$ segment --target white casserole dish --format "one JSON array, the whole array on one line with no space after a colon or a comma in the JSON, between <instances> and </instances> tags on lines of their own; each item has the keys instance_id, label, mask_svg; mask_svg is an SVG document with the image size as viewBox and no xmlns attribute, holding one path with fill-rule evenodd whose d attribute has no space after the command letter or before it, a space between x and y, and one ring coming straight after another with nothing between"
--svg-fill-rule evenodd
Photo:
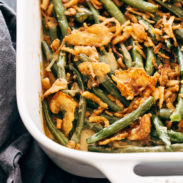
<instances>
[{"instance_id":1,"label":"white casserole dish","mask_svg":"<svg viewBox=\"0 0 183 183\"><path fill-rule=\"evenodd\" d=\"M40 145L47 155L60 167L73 174L86 177L94 177L98 178L107 177L112 182L117 183L126 182L130 183L153 182L183 182L183 178L174 176L170 177L141 177L136 175L133 170L138 163L150 161L153 162L162 161L183 161L183 152L177 153L172 152L170 153L151 153L119 154L109 154L85 152L72 150L64 147L54 142L45 136L43 129L40 100L41 89L40 72L40 67L42 59L41 48L40 44L41 38L41 26L39 6L39 0L18 0L17 9L18 28L17 43L17 98L19 111L25 126L30 133Z\"/></svg>"}]
</instances>

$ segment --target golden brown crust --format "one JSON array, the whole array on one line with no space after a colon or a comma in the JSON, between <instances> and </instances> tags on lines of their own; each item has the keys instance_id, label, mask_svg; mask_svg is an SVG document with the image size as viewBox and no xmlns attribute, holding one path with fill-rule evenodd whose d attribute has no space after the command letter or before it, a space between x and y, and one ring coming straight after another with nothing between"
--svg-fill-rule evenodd
<instances>
[{"instance_id":1,"label":"golden brown crust","mask_svg":"<svg viewBox=\"0 0 183 183\"><path fill-rule=\"evenodd\" d=\"M65 111L64 117L63 120L62 129L65 135L68 136L68 135L71 130L73 126L73 124L72 123L75 117L74 114L75 110L78 105L76 101L71 97L70 96L63 93L59 91L59 92L56 93L51 100L49 105L50 109L54 114L58 114L58 112L62 110Z\"/></svg>"},{"instance_id":2,"label":"golden brown crust","mask_svg":"<svg viewBox=\"0 0 183 183\"><path fill-rule=\"evenodd\" d=\"M138 68L131 68L127 70L116 70L114 75L112 77L115 82L117 82L117 86L121 92L121 94L129 100L132 100L135 96L139 95L149 86L154 86L154 88L156 84L156 80L152 77L147 75L144 69Z\"/></svg>"},{"instance_id":3,"label":"golden brown crust","mask_svg":"<svg viewBox=\"0 0 183 183\"><path fill-rule=\"evenodd\" d=\"M133 128L129 131L128 140L142 140L146 139L149 135L151 131L151 118L152 114L148 113L150 114L146 114L140 118L140 120L139 125L138 125L134 128Z\"/></svg>"}]
</instances>

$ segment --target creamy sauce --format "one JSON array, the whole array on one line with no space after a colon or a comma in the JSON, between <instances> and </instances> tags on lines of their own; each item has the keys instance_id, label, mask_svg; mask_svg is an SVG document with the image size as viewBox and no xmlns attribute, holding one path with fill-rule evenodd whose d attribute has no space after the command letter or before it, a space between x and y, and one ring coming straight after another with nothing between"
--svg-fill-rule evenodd
<instances>
[{"instance_id":1,"label":"creamy sauce","mask_svg":"<svg viewBox=\"0 0 183 183\"><path fill-rule=\"evenodd\" d=\"M86 141L87 138L95 134L95 132L91 130L87 129L84 129L81 134L80 146L81 150L87 151L88 149L88 145Z\"/></svg>"}]
</instances>

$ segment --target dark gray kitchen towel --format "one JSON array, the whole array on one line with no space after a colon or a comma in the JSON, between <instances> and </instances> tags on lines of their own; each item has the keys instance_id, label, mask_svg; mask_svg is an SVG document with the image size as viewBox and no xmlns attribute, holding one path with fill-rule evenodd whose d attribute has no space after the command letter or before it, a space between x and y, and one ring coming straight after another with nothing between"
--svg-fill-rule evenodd
<instances>
[{"instance_id":1,"label":"dark gray kitchen towel","mask_svg":"<svg viewBox=\"0 0 183 183\"><path fill-rule=\"evenodd\" d=\"M43 152L25 129L18 113L16 102L16 55L15 51L16 47L16 17L14 12L10 9L5 4L0 1L0 183L58 183L102 183L107 182L106 180L96 179L88 179L74 176L62 170L52 163Z\"/></svg>"},{"instance_id":2,"label":"dark gray kitchen towel","mask_svg":"<svg viewBox=\"0 0 183 183\"><path fill-rule=\"evenodd\" d=\"M44 176L45 171L47 164L47 158L36 143L30 136L24 127L19 117L16 102L16 65L16 55L15 51L16 45L16 17L14 13L4 4L0 1L0 183L8 182L9 183L19 183L23 182L28 183L40 183Z\"/></svg>"}]
</instances>

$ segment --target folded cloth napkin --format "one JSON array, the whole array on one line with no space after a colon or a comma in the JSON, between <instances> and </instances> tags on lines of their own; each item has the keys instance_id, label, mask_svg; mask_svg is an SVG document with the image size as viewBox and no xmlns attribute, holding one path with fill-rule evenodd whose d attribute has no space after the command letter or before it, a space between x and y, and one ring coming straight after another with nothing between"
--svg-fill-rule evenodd
<instances>
[{"instance_id":1,"label":"folded cloth napkin","mask_svg":"<svg viewBox=\"0 0 183 183\"><path fill-rule=\"evenodd\" d=\"M51 162L39 147L37 143L31 137L24 127L19 116L16 103L16 91L15 87L16 83L16 55L15 51L16 47L16 16L5 4L0 1L0 183L42 183L40 182L49 183L65 182L80 183L88 183L92 182L93 183L106 182L106 180L96 180L77 177L69 174L60 169Z\"/></svg>"},{"instance_id":2,"label":"folded cloth napkin","mask_svg":"<svg viewBox=\"0 0 183 183\"><path fill-rule=\"evenodd\" d=\"M16 17L14 13L1 2L0 3L0 140L0 183L6 182L10 183L14 182L15 183L27 182L25 183L34 182L40 182L43 178L47 163L47 158L36 143L31 137L25 129L19 117L16 102L16 92L15 88L16 82L16 69L15 65L16 57L15 49L16 45Z\"/></svg>"}]
</instances>

